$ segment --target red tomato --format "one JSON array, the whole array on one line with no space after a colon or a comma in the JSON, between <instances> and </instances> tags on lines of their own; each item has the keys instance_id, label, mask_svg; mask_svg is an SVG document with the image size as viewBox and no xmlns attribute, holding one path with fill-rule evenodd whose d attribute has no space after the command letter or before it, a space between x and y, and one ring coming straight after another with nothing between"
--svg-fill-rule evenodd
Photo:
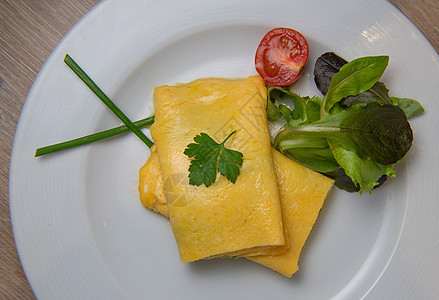
<instances>
[{"instance_id":1,"label":"red tomato","mask_svg":"<svg viewBox=\"0 0 439 300\"><path fill-rule=\"evenodd\" d=\"M255 62L256 70L267 83L277 86L285 86L291 84L299 78L305 67L309 56L309 46L304 36L295 30L287 28L274 28L265 35L258 46L255 57Z\"/></svg>"}]
</instances>

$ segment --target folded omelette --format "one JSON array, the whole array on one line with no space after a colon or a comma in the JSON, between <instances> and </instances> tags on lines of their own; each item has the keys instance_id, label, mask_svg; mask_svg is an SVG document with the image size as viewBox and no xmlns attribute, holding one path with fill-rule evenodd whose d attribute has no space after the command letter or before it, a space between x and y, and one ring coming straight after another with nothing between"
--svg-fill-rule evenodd
<instances>
[{"instance_id":1,"label":"folded omelette","mask_svg":"<svg viewBox=\"0 0 439 300\"><path fill-rule=\"evenodd\" d=\"M182 262L227 255L233 256L248 253L256 254L263 250L285 245L278 187L272 155L266 115L266 90L264 82L260 76L253 76L243 79L226 79L210 78L196 80L190 83L154 88L155 114L155 121L151 128L151 134L154 139L171 225ZM236 182L232 183L222 176L218 175L217 179L210 187L190 185L188 176L191 159L184 154L184 150L193 140L195 136L203 132L218 142L223 141L232 131L236 131L224 146L243 153L243 162ZM164 209L158 205L154 208L159 211Z\"/></svg>"},{"instance_id":2,"label":"folded omelette","mask_svg":"<svg viewBox=\"0 0 439 300\"><path fill-rule=\"evenodd\" d=\"M256 256L250 255L246 257L278 272L285 276L290 277L298 270L298 263L301 251L311 231L326 198L333 185L333 180L309 169L291 160L276 150L272 149L274 163L277 175L285 237L288 243L277 250L280 254L267 254ZM153 145L151 156L139 171L139 190L141 203L146 207L168 217L168 207L166 201L164 188L156 149Z\"/></svg>"}]
</instances>

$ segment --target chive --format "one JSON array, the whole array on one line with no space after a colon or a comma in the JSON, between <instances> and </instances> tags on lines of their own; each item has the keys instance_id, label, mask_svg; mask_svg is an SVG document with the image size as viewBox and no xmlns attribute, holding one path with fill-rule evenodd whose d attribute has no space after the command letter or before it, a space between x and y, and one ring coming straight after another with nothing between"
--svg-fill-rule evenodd
<instances>
[{"instance_id":1,"label":"chive","mask_svg":"<svg viewBox=\"0 0 439 300\"><path fill-rule=\"evenodd\" d=\"M85 136L64 142L59 143L43 147L37 149L35 153L35 157L41 156L47 154L87 144L107 138L130 131L130 129L125 125L117 127L96 133ZM154 116L153 116L135 122L133 123L137 128L141 128L150 125L154 122Z\"/></svg>"},{"instance_id":2,"label":"chive","mask_svg":"<svg viewBox=\"0 0 439 300\"><path fill-rule=\"evenodd\" d=\"M106 96L103 92L93 81L76 63L68 54L65 55L64 61L81 80L104 102L123 123L134 133L149 147L153 146L153 142L145 136L143 132L133 124L125 114Z\"/></svg>"}]
</instances>

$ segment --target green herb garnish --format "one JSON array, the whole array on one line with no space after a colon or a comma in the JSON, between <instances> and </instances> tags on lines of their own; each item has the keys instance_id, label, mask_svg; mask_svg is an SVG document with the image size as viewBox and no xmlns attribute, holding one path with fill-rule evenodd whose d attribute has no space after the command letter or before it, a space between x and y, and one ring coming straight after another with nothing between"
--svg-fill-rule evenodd
<instances>
[{"instance_id":1,"label":"green herb garnish","mask_svg":"<svg viewBox=\"0 0 439 300\"><path fill-rule=\"evenodd\" d=\"M107 138L124 133L131 131L125 124L121 126L117 127L96 133L81 137L71 140L47 146L36 149L35 156L36 157L63 150L87 144ZM138 128L142 128L151 125L154 121L154 116L149 117L132 123Z\"/></svg>"},{"instance_id":2,"label":"green herb garnish","mask_svg":"<svg viewBox=\"0 0 439 300\"><path fill-rule=\"evenodd\" d=\"M99 99L103 101L122 122L134 133L149 147L150 147L154 144L150 139L146 137L142 131L133 124L130 120L104 93L93 81L79 66L67 53L64 60L64 61L81 80L97 95Z\"/></svg>"},{"instance_id":3,"label":"green herb garnish","mask_svg":"<svg viewBox=\"0 0 439 300\"><path fill-rule=\"evenodd\" d=\"M184 151L184 154L193 159L191 162L189 169L189 184L198 186L203 184L207 187L215 182L218 172L233 183L235 183L240 172L239 168L243 162L243 155L241 152L225 148L226 141L237 131L233 131L220 145L212 139L208 134L202 133L194 138L195 143L190 143Z\"/></svg>"}]
</instances>

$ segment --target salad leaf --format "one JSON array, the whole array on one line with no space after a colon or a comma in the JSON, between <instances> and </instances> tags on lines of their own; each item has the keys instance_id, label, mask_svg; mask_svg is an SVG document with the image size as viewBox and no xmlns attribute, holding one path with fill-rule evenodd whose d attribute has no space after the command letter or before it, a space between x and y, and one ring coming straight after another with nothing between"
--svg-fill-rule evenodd
<instances>
[{"instance_id":1,"label":"salad leaf","mask_svg":"<svg viewBox=\"0 0 439 300\"><path fill-rule=\"evenodd\" d=\"M328 91L323 99L323 102L321 108L321 117L324 117L334 105L336 103L349 96L357 95L369 89L377 82L384 72L388 64L389 58L388 56L369 56L355 59L349 63L344 65L340 69L340 71L333 75Z\"/></svg>"},{"instance_id":2,"label":"salad leaf","mask_svg":"<svg viewBox=\"0 0 439 300\"><path fill-rule=\"evenodd\" d=\"M392 104L391 98L389 96L389 91L385 85L385 84L381 82L377 82L369 89L359 94L354 96L350 96L341 100L340 103L341 104L349 107L355 104L366 104L370 102L375 102L381 104Z\"/></svg>"},{"instance_id":3,"label":"salad leaf","mask_svg":"<svg viewBox=\"0 0 439 300\"><path fill-rule=\"evenodd\" d=\"M330 149L326 138L322 137L302 135L294 135L284 139L281 139L277 145L277 149L285 154L292 159L312 169L322 172L328 172L333 171L340 167L334 158Z\"/></svg>"},{"instance_id":4,"label":"salad leaf","mask_svg":"<svg viewBox=\"0 0 439 300\"><path fill-rule=\"evenodd\" d=\"M376 102L382 104L392 104L401 108L405 112L408 119L409 119L425 111L419 102L413 99L390 97L389 95L389 91L384 83L377 81L372 88L357 95L348 96L340 101L340 105L349 107L355 104L360 104L364 105L370 102ZM348 63L347 61L336 54L332 52L326 52L317 59L314 70L314 80L318 89L325 95L328 91L332 76L338 72L342 66Z\"/></svg>"},{"instance_id":5,"label":"salad leaf","mask_svg":"<svg viewBox=\"0 0 439 300\"><path fill-rule=\"evenodd\" d=\"M295 126L309 122L315 121L320 119L320 109L322 101L322 98L318 97L309 97L307 96L303 97L296 93L287 90L281 87L270 87L268 90L268 99L267 116L269 121L276 121L284 117L287 123L292 126ZM288 107L285 103L289 103Z\"/></svg>"},{"instance_id":6,"label":"salad leaf","mask_svg":"<svg viewBox=\"0 0 439 300\"><path fill-rule=\"evenodd\" d=\"M268 98L267 109L267 119L270 121L277 121L281 119L283 115L282 114L280 110L270 99L271 98Z\"/></svg>"},{"instance_id":7,"label":"salad leaf","mask_svg":"<svg viewBox=\"0 0 439 300\"><path fill-rule=\"evenodd\" d=\"M268 118L270 120L279 120L283 116L286 120L291 126L296 126L307 122L307 118L306 107L307 98L304 98L295 93L283 89L283 88L274 86L268 89L268 103L274 105L270 108L271 112ZM294 109L292 110L284 104L289 102ZM280 103L277 108L272 102Z\"/></svg>"},{"instance_id":8,"label":"salad leaf","mask_svg":"<svg viewBox=\"0 0 439 300\"><path fill-rule=\"evenodd\" d=\"M356 185L341 167L336 170L331 172L327 172L323 175L325 175L335 180L334 184L340 189L350 192L354 193L355 192L360 192L360 187L357 183ZM377 184L372 188L375 189L381 186L385 183L387 179L387 175L384 174L378 179Z\"/></svg>"},{"instance_id":9,"label":"salad leaf","mask_svg":"<svg viewBox=\"0 0 439 300\"><path fill-rule=\"evenodd\" d=\"M376 162L384 165L397 163L408 151L412 145L413 137L413 133L404 113L401 109L392 105L380 105L376 103L370 103L365 106L354 106L342 113L337 114L337 119L343 118L340 125L340 132L336 135L332 135L328 140L329 144L338 143L355 150L361 158L370 158Z\"/></svg>"},{"instance_id":10,"label":"salad leaf","mask_svg":"<svg viewBox=\"0 0 439 300\"><path fill-rule=\"evenodd\" d=\"M322 102L323 99L318 97L312 97L311 99L310 97L306 103L306 109L308 120L309 122L313 122L319 120L320 118L320 109Z\"/></svg>"},{"instance_id":11,"label":"salad leaf","mask_svg":"<svg viewBox=\"0 0 439 300\"><path fill-rule=\"evenodd\" d=\"M327 117L318 121L295 127L289 127L278 134L275 140L275 145L280 144L280 140L292 135L325 137L328 141L329 146L334 145L342 144L346 147L356 150L361 158L370 158L379 163L384 164L393 164L400 160L410 149L413 138L413 133L403 111L399 108L392 105L380 105L376 103L370 103L365 106L356 105L347 110L341 112Z\"/></svg>"},{"instance_id":12,"label":"salad leaf","mask_svg":"<svg viewBox=\"0 0 439 300\"><path fill-rule=\"evenodd\" d=\"M395 177L396 173L393 168L393 165L384 165L377 163L370 159L361 159L355 152L342 147L337 147L333 152L335 157L342 167L347 176L352 180L354 186L359 186L359 190L360 194L366 191L370 191L378 185L380 180L384 176ZM340 186L340 180L336 180L336 185Z\"/></svg>"},{"instance_id":13,"label":"salad leaf","mask_svg":"<svg viewBox=\"0 0 439 300\"><path fill-rule=\"evenodd\" d=\"M337 73L343 65L347 64L349 62L332 52L326 52L317 59L314 70L314 80L318 89L325 95L328 92L331 81L333 75ZM389 91L382 82L376 82L372 88L357 95L347 97L340 102L344 105L349 106L356 104L366 103L371 101L375 101L381 104L392 104L391 100L388 94Z\"/></svg>"},{"instance_id":14,"label":"salad leaf","mask_svg":"<svg viewBox=\"0 0 439 300\"><path fill-rule=\"evenodd\" d=\"M325 53L316 63L316 67L321 66L324 70L314 71L316 83L325 95L323 98L315 97L302 97L278 87L275 93L271 93L270 101L285 119L285 124L273 140L276 148L294 160L334 179L337 186L348 191L364 193L381 185L388 177L395 177L394 165L402 160L411 147L413 140L413 133L407 119L422 112L424 108L413 99L389 97L389 91L384 83L378 81L388 64L388 57L384 56L359 58L349 63L333 53ZM294 98L292 109L285 107L278 103L287 98ZM296 111L297 102L301 107ZM330 79L329 84L326 77Z\"/></svg>"},{"instance_id":15,"label":"salad leaf","mask_svg":"<svg viewBox=\"0 0 439 300\"><path fill-rule=\"evenodd\" d=\"M400 107L404 112L408 119L412 118L424 112L424 109L418 101L411 99L407 98L403 98L391 97L391 102L392 100L393 105Z\"/></svg>"},{"instance_id":16,"label":"salad leaf","mask_svg":"<svg viewBox=\"0 0 439 300\"><path fill-rule=\"evenodd\" d=\"M215 141L206 133L202 133L194 138L195 143L190 143L184 151L184 152L188 157L193 158L189 167L189 183L198 186L203 184L207 187L214 183L218 172L233 183L235 183L240 172L239 168L243 162L243 154L240 152L226 148L224 143L237 131L233 131L220 145Z\"/></svg>"},{"instance_id":17,"label":"salad leaf","mask_svg":"<svg viewBox=\"0 0 439 300\"><path fill-rule=\"evenodd\" d=\"M288 153L304 164L322 172L334 171L339 166L344 169L347 175L352 178L353 184L359 184L361 192L370 190L376 185L379 178L383 175L394 174L387 167L396 163L402 159L411 147L413 139L413 133L404 113L400 108L392 105L382 105L372 102L365 106L355 105L348 109L326 117L320 120L299 126L285 128L275 137L275 147L282 151L287 149ZM298 144L297 137L301 139L308 138L308 145L313 137L325 138L331 151L332 157L329 152L320 151L313 145L307 148L303 147L301 152L297 151L301 147L289 147L294 141ZM322 163L322 159L326 155L326 162ZM322 143L320 149L324 148ZM327 167L331 166L332 170Z\"/></svg>"},{"instance_id":18,"label":"salad leaf","mask_svg":"<svg viewBox=\"0 0 439 300\"><path fill-rule=\"evenodd\" d=\"M331 81L333 75L339 72L340 68L348 62L333 52L326 52L319 57L316 61L314 69L314 80L316 85L319 90L324 96L328 92Z\"/></svg>"},{"instance_id":19,"label":"salad leaf","mask_svg":"<svg viewBox=\"0 0 439 300\"><path fill-rule=\"evenodd\" d=\"M320 148L311 147L309 148L291 148L284 151L284 154L292 159L297 162L309 168L325 174L328 173L333 172L340 168L340 166L333 156L331 149L327 146L328 147Z\"/></svg>"}]
</instances>

